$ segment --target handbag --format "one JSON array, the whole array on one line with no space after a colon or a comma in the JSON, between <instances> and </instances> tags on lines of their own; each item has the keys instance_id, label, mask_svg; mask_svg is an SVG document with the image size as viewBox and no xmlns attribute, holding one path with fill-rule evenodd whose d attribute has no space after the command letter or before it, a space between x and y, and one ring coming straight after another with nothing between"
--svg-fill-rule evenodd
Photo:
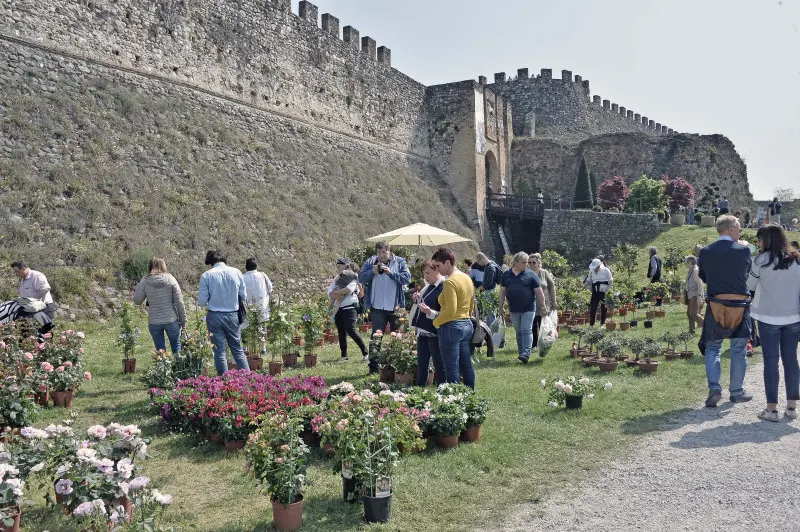
<instances>
[{"instance_id":1,"label":"handbag","mask_svg":"<svg viewBox=\"0 0 800 532\"><path fill-rule=\"evenodd\" d=\"M482 345L485 341L486 337L486 333L482 325L484 325L477 315L477 301L475 297L473 297L473 312L470 318L474 329L472 337L471 344L477 346Z\"/></svg>"},{"instance_id":2,"label":"handbag","mask_svg":"<svg viewBox=\"0 0 800 532\"><path fill-rule=\"evenodd\" d=\"M245 300L242 298L238 299L239 306L237 311L238 323L241 324L246 320L247 314L247 309Z\"/></svg>"}]
</instances>

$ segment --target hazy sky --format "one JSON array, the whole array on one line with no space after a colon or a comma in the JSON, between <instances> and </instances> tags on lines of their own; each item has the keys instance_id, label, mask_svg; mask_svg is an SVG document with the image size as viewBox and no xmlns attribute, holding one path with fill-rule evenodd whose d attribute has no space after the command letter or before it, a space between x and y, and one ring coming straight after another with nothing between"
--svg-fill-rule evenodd
<instances>
[{"instance_id":1,"label":"hazy sky","mask_svg":"<svg viewBox=\"0 0 800 532\"><path fill-rule=\"evenodd\" d=\"M591 91L679 131L694 133L722 133L731 139L746 162L751 189L756 199L766 198L778 186L800 189L800 0L514 0L496 1L456 0L316 0L321 14L328 12L340 19L341 28L349 24L392 50L392 66L427 85L487 77L492 82L495 71L515 75L517 68L528 67L532 74L551 67L556 78L564 68L591 81ZM298 0L293 0L293 12L297 13Z\"/></svg>"}]
</instances>

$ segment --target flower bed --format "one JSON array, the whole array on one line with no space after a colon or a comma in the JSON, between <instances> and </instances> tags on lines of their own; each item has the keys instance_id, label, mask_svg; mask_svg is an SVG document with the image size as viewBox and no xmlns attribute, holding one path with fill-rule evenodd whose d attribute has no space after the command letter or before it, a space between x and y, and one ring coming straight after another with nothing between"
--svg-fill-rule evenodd
<instances>
[{"instance_id":1,"label":"flower bed","mask_svg":"<svg viewBox=\"0 0 800 532\"><path fill-rule=\"evenodd\" d=\"M244 441L255 428L253 423L259 416L279 411L292 411L299 407L318 403L327 397L324 380L320 377L279 378L255 372L232 370L219 377L202 376L179 381L174 390L166 391L157 389L151 390L154 405L167 423L177 428L199 431L217 435L227 441Z\"/></svg>"}]
</instances>

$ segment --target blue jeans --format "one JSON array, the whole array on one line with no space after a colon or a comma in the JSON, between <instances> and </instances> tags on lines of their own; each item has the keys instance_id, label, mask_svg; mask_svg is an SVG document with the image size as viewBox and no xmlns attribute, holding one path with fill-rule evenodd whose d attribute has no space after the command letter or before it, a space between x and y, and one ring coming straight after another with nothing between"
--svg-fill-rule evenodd
<instances>
[{"instance_id":1,"label":"blue jeans","mask_svg":"<svg viewBox=\"0 0 800 532\"><path fill-rule=\"evenodd\" d=\"M764 378L767 403L778 403L779 374L778 359L782 360L783 366L787 400L800 400L800 369L797 358L798 344L800 337L800 322L787 325L772 325L759 321L758 326L763 354L764 366Z\"/></svg>"},{"instance_id":2,"label":"blue jeans","mask_svg":"<svg viewBox=\"0 0 800 532\"><path fill-rule=\"evenodd\" d=\"M526 358L530 357L533 340L533 331L532 331L535 312L531 311L522 313L510 312L511 321L516 333L516 339L518 352L519 356Z\"/></svg>"},{"instance_id":3,"label":"blue jeans","mask_svg":"<svg viewBox=\"0 0 800 532\"><path fill-rule=\"evenodd\" d=\"M176 354L180 352L180 333L181 329L179 321L175 321L167 324L149 324L149 331L152 337L156 351L166 351L166 346L164 334L168 337L172 353Z\"/></svg>"},{"instance_id":4,"label":"blue jeans","mask_svg":"<svg viewBox=\"0 0 800 532\"><path fill-rule=\"evenodd\" d=\"M240 326L237 312L222 312L208 311L207 316L207 325L213 347L215 367L218 375L224 374L228 369L226 353L229 346L234 361L239 369L250 369L241 344Z\"/></svg>"},{"instance_id":5,"label":"blue jeans","mask_svg":"<svg viewBox=\"0 0 800 532\"><path fill-rule=\"evenodd\" d=\"M445 374L442 382L451 383L460 383L459 373L463 378L464 384L474 389L475 381L475 376L471 361L470 346L473 330L472 322L467 318L446 323L439 328L438 335L439 345Z\"/></svg>"},{"instance_id":6,"label":"blue jeans","mask_svg":"<svg viewBox=\"0 0 800 532\"><path fill-rule=\"evenodd\" d=\"M729 390L731 396L738 396L744 393L743 386L743 382L747 366L746 349L748 338L730 338L731 361ZM706 343L705 358L705 366L709 389L721 392L722 388L719 382L721 375L720 353L722 344L722 340L714 340Z\"/></svg>"},{"instance_id":7,"label":"blue jeans","mask_svg":"<svg viewBox=\"0 0 800 532\"><path fill-rule=\"evenodd\" d=\"M425 336L420 335L417 339L417 360L418 368L415 385L418 386L426 386L429 372L430 360L433 359L435 375L435 384L442 384L446 375L439 345L439 337Z\"/></svg>"}]
</instances>

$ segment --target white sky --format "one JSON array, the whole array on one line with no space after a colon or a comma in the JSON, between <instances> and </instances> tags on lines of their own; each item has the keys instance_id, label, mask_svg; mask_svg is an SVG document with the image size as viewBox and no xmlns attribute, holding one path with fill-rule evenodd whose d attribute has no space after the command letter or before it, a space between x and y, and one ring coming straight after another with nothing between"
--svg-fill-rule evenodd
<instances>
[{"instance_id":1,"label":"white sky","mask_svg":"<svg viewBox=\"0 0 800 532\"><path fill-rule=\"evenodd\" d=\"M800 0L481 0L316 0L321 14L328 12L339 18L341 28L349 24L392 50L392 66L428 86L486 76L492 82L495 71L515 75L517 68L527 67L533 75L543 68L552 68L556 78L564 68L591 81L591 91L679 131L693 133L721 133L731 139L746 162L751 190L757 199L767 198L777 186L800 188ZM293 0L293 12L297 13L298 0Z\"/></svg>"}]
</instances>

